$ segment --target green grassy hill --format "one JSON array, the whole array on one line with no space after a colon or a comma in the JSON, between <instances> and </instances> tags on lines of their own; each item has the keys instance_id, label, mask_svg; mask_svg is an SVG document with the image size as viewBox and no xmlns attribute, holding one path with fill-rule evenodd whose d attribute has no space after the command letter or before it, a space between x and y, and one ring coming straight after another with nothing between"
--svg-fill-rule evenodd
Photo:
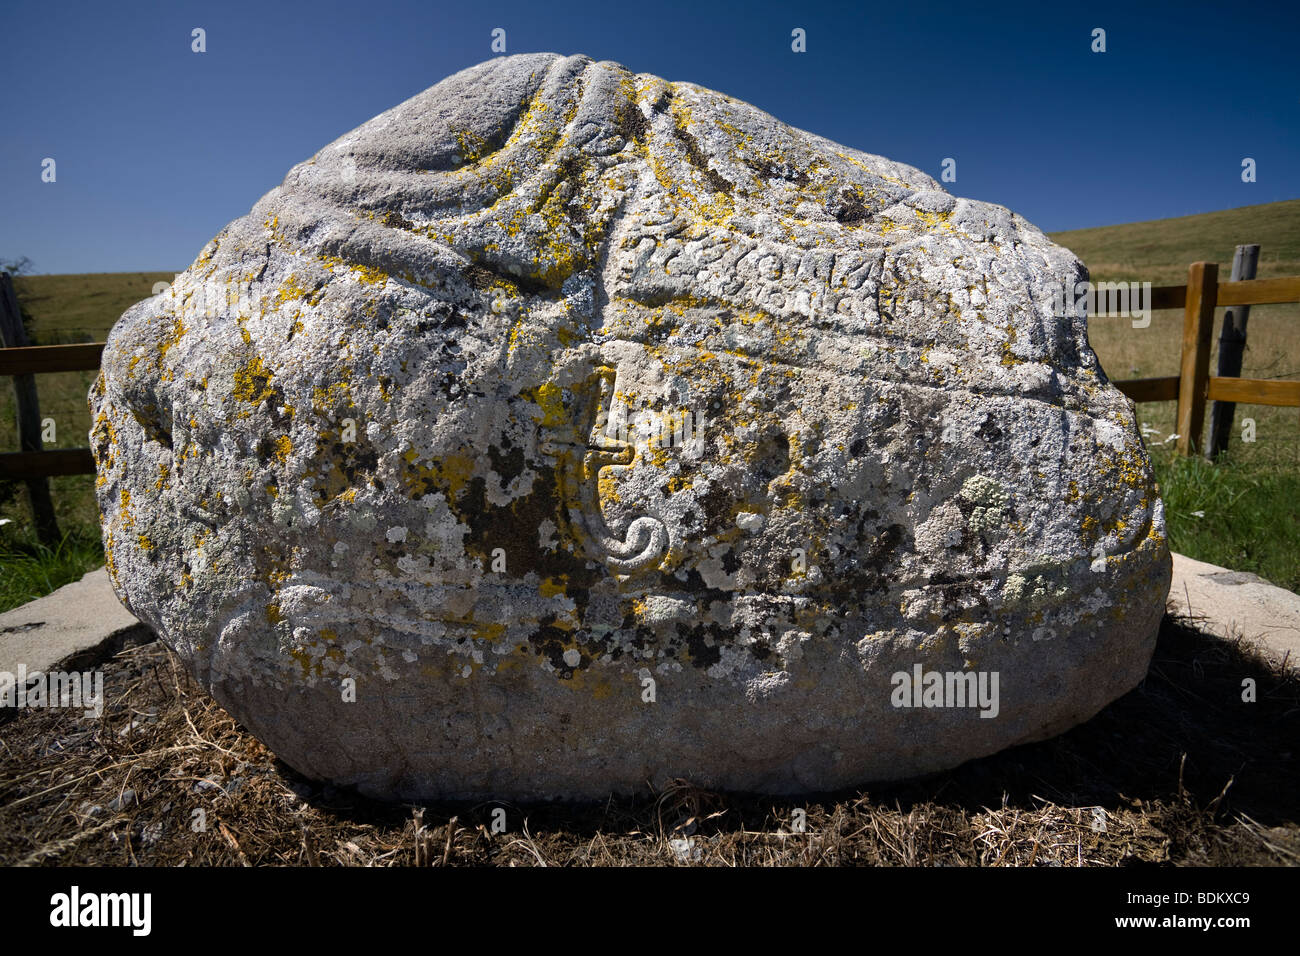
<instances>
[{"instance_id":1,"label":"green grassy hill","mask_svg":"<svg viewBox=\"0 0 1300 956\"><path fill-rule=\"evenodd\" d=\"M1139 280L1162 284L1181 284L1186 281L1187 265L1195 261L1218 261L1223 279L1228 277L1236 244L1260 243L1259 276L1300 274L1300 199L1183 217L1053 233L1049 238L1073 251L1087 264L1095 281Z\"/></svg>"},{"instance_id":2,"label":"green grassy hill","mask_svg":"<svg viewBox=\"0 0 1300 956\"><path fill-rule=\"evenodd\" d=\"M110 328L128 307L151 296L154 283L172 281L175 274L164 272L112 273L21 276L14 280L15 289L23 309L32 317L34 330L41 344L91 340L101 342Z\"/></svg>"}]
</instances>

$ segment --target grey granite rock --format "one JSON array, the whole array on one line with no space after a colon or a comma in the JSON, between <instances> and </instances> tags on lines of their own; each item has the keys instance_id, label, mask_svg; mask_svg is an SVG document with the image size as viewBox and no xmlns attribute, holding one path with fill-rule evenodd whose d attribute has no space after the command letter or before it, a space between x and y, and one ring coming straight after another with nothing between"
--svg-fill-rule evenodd
<instances>
[{"instance_id":1,"label":"grey granite rock","mask_svg":"<svg viewBox=\"0 0 1300 956\"><path fill-rule=\"evenodd\" d=\"M175 648L213 695L287 762L307 775L383 797L597 797L686 776L702 786L781 793L828 789L937 771L1083 722L1144 676L1171 573L1159 500L1129 404L1100 371L1081 316L1053 314L1053 292L1087 278L1080 261L1005 208L952 197L924 172L802 132L726 95L575 56L502 57L457 74L326 146L215 238L168 292L132 307L114 328L91 397L101 510L112 578L123 603Z\"/></svg>"}]
</instances>

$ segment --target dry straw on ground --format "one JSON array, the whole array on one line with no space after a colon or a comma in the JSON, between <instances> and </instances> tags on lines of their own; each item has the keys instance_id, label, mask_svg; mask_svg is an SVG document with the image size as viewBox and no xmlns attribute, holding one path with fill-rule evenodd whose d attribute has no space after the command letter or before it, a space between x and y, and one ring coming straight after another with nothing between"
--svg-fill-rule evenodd
<instances>
[{"instance_id":1,"label":"dry straw on ground","mask_svg":"<svg viewBox=\"0 0 1300 956\"><path fill-rule=\"evenodd\" d=\"M1167 617L1147 681L1087 724L1053 740L1014 749L931 779L859 793L779 800L710 793L681 780L653 795L592 805L382 805L308 781L288 769L193 683L170 653L157 642L128 648L105 667L105 714L97 722L68 709L10 711L0 730L0 862L11 865L139 864L154 865L866 865L1092 866L1159 864L1300 864L1300 775L1294 750L1300 728L1300 681L1239 642L1223 642ZM1256 681L1257 702L1242 701L1242 682ZM505 809L506 833L492 832L497 807Z\"/></svg>"}]
</instances>

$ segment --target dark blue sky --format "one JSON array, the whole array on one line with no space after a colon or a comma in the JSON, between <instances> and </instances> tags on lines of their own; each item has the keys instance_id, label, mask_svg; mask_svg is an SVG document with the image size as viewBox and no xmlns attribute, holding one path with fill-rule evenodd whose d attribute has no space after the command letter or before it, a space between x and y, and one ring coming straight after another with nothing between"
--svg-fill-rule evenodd
<instances>
[{"instance_id":1,"label":"dark blue sky","mask_svg":"<svg viewBox=\"0 0 1300 956\"><path fill-rule=\"evenodd\" d=\"M691 81L752 103L791 125L922 168L938 179L945 156L958 160L954 193L1006 205L1047 231L1167 217L1300 197L1300 3L1180 3L1146 10L1140 3L931 4L898 0L887 3L639 2L317 0L313 2L6 2L0 12L5 129L0 147L0 258L32 257L37 272L182 270L221 226L242 215L296 163L340 135L454 72L490 57L491 29L505 28L509 52L583 53L673 80ZM207 53L190 52L193 27L207 30ZM1256 159L1258 182L1241 182L1242 157ZM807 30L807 53L791 52L791 30ZM1107 53L1089 50L1094 27L1106 29ZM40 181L45 156L57 161L57 183Z\"/></svg>"}]
</instances>

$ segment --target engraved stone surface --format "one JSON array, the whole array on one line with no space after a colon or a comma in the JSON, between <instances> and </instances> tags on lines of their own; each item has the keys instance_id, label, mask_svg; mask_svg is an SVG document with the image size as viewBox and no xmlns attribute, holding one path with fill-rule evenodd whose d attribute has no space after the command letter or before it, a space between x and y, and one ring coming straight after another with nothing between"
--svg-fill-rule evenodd
<instances>
[{"instance_id":1,"label":"engraved stone surface","mask_svg":"<svg viewBox=\"0 0 1300 956\"><path fill-rule=\"evenodd\" d=\"M112 331L90 404L109 572L124 605L159 632L224 706L296 770L384 798L598 797L686 776L701 786L778 793L831 789L931 772L1072 727L1136 685L1146 671L1171 572L1160 504L1130 406L1099 369L1081 317L1053 314L1053 294L1087 278L1080 261L1005 208L952 197L924 172L799 131L729 96L576 56L504 56L455 75L328 145L213 240L169 291L130 308Z\"/></svg>"}]
</instances>

